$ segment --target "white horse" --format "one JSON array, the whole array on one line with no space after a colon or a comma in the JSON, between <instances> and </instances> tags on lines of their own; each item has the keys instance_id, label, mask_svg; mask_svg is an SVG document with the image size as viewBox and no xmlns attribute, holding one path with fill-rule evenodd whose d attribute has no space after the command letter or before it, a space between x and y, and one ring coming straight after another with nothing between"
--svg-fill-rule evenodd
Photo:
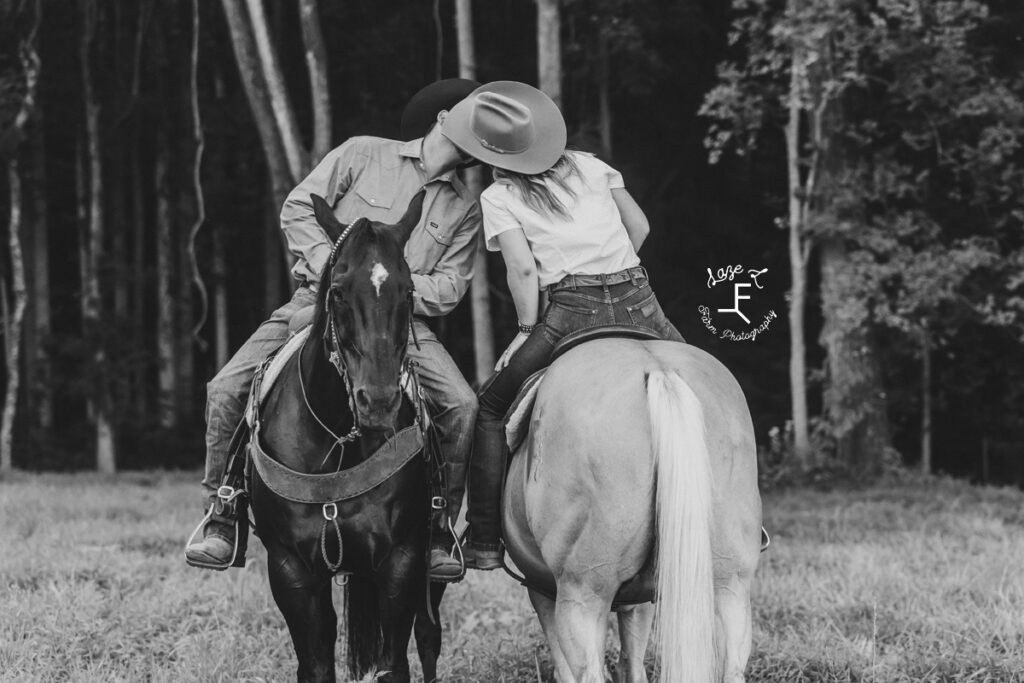
<instances>
[{"instance_id":1,"label":"white horse","mask_svg":"<svg viewBox=\"0 0 1024 683\"><path fill-rule=\"evenodd\" d=\"M546 589L530 589L530 598L545 631L559 683L603 683L607 617L617 591L653 560L658 600L619 610L621 655L617 669L622 682L647 681L643 658L653 624L660 652L660 679L666 683L742 683L751 647L750 586L760 555L761 505L757 484L755 442L750 415L739 384L720 362L693 346L672 342L609 338L591 341L567 352L553 363L538 390L528 434L513 459L504 496L503 522L508 553L532 584Z\"/></svg>"}]
</instances>

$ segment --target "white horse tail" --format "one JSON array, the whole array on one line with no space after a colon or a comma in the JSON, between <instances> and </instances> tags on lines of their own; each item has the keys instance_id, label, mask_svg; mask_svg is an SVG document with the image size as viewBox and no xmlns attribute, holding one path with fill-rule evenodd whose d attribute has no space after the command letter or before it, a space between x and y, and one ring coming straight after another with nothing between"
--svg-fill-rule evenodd
<instances>
[{"instance_id":1,"label":"white horse tail","mask_svg":"<svg viewBox=\"0 0 1024 683\"><path fill-rule=\"evenodd\" d=\"M656 455L657 575L656 637L660 645L661 679L664 683L711 683L717 679L717 659L714 641L715 623L711 539L712 477L701 404L693 391L674 371L654 370L647 377L647 390L653 448Z\"/></svg>"}]
</instances>

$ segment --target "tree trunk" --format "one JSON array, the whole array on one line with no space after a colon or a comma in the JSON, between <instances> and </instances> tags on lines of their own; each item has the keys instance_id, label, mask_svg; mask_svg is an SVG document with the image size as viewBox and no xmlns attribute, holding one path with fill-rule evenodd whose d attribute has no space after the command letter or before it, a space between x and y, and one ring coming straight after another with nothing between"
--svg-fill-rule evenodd
<instances>
[{"instance_id":1,"label":"tree trunk","mask_svg":"<svg viewBox=\"0 0 1024 683\"><path fill-rule=\"evenodd\" d=\"M20 230L21 226L21 185L16 153L12 153L8 161L8 180L10 196L9 255L11 267L11 279L14 307L9 323L5 328L8 351L6 358L7 370L7 387L0 428L0 472L9 472L13 466L12 448L14 419L16 415L20 378L20 359L22 335L22 326L27 300L24 267L21 250Z\"/></svg>"},{"instance_id":2,"label":"tree trunk","mask_svg":"<svg viewBox=\"0 0 1024 683\"><path fill-rule=\"evenodd\" d=\"M281 285L282 244L278 213L268 203L264 234L264 269L263 273L264 291L264 313L267 317L284 303Z\"/></svg>"},{"instance_id":3,"label":"tree trunk","mask_svg":"<svg viewBox=\"0 0 1024 683\"><path fill-rule=\"evenodd\" d=\"M275 205L281 207L287 195L298 179L292 175L282 139L278 129L270 102L267 83L257 54L251 26L243 0L221 0L230 30L234 52L240 75L259 134L266 159Z\"/></svg>"},{"instance_id":4,"label":"tree trunk","mask_svg":"<svg viewBox=\"0 0 1024 683\"><path fill-rule=\"evenodd\" d=\"M263 6L263 0L245 0L249 13L251 31L267 88L272 114L282 141L293 185L307 173L309 168L308 154L302 144L296 119L289 100L282 73L275 49L271 42Z\"/></svg>"},{"instance_id":5,"label":"tree trunk","mask_svg":"<svg viewBox=\"0 0 1024 683\"><path fill-rule=\"evenodd\" d=\"M332 149L331 111L328 81L326 51L319 19L317 0L299 0L300 18L307 65L310 77L313 118L313 142L309 167L316 165Z\"/></svg>"},{"instance_id":6,"label":"tree trunk","mask_svg":"<svg viewBox=\"0 0 1024 683\"><path fill-rule=\"evenodd\" d=\"M162 126L157 135L157 154L155 164L156 208L157 314L157 348L158 372L157 413L161 428L169 429L176 426L175 395L176 365L174 323L174 303L172 291L172 278L174 245L172 229L170 187L168 177L168 144L166 131Z\"/></svg>"},{"instance_id":7,"label":"tree trunk","mask_svg":"<svg viewBox=\"0 0 1024 683\"><path fill-rule=\"evenodd\" d=\"M810 448L806 382L806 345L804 327L806 299L806 262L804 242L804 227L806 199L801 196L802 184L800 173L800 131L801 111L798 98L799 82L800 55L794 51L791 73L788 119L786 129L789 206L789 257L791 284L788 318L791 336L789 370L794 445L794 454L800 467L806 469L810 464Z\"/></svg>"},{"instance_id":8,"label":"tree trunk","mask_svg":"<svg viewBox=\"0 0 1024 683\"><path fill-rule=\"evenodd\" d=\"M90 64L90 47L94 37L97 7L88 2L83 8L84 19L80 48L80 53L87 140L87 155L89 167L89 228L87 278L83 294L86 336L94 346L92 361L96 375L93 390L93 413L96 430L96 467L102 473L112 473L117 469L113 427L111 421L112 406L109 385L106 375L106 356L101 311L100 269L104 248L104 230L102 161L99 122L100 107L94 95Z\"/></svg>"},{"instance_id":9,"label":"tree trunk","mask_svg":"<svg viewBox=\"0 0 1024 683\"><path fill-rule=\"evenodd\" d=\"M537 17L537 29L539 89L545 92L561 109L562 103L561 80L562 76L560 34L561 30L560 17L560 5L559 0L536 0L538 8Z\"/></svg>"},{"instance_id":10,"label":"tree trunk","mask_svg":"<svg viewBox=\"0 0 1024 683\"><path fill-rule=\"evenodd\" d=\"M821 244L821 296L824 322L820 340L827 353L826 386L824 397L824 412L832 427L838 460L853 471L869 476L877 474L880 470L882 458L890 443L889 427L886 411L887 404L875 347L865 313L853 288L855 277L846 249L840 238L830 238Z\"/></svg>"},{"instance_id":11,"label":"tree trunk","mask_svg":"<svg viewBox=\"0 0 1024 683\"><path fill-rule=\"evenodd\" d=\"M925 474L930 474L932 470L932 399L931 395L932 377L931 342L930 332L926 324L921 329L922 382L921 387L922 394L921 437L921 471Z\"/></svg>"},{"instance_id":12,"label":"tree trunk","mask_svg":"<svg viewBox=\"0 0 1024 683\"><path fill-rule=\"evenodd\" d=\"M29 231L31 235L32 281L31 293L35 342L26 347L27 355L32 358L34 371L25 373L33 388L36 422L43 430L53 427L53 395L49 357L49 348L51 329L50 291L49 280L49 229L47 217L45 137L41 109L36 110L36 130L31 139L32 179L28 186L32 207L32 224Z\"/></svg>"},{"instance_id":13,"label":"tree trunk","mask_svg":"<svg viewBox=\"0 0 1024 683\"><path fill-rule=\"evenodd\" d=\"M475 380L479 386L493 373L496 356L489 288L487 254L482 235L477 238L474 260L474 275L470 290L474 340ZM459 68L459 77L476 80L476 69L471 0L457 0L455 10ZM474 198L478 199L482 189L482 169L478 166L474 166L465 172L467 186Z\"/></svg>"},{"instance_id":14,"label":"tree trunk","mask_svg":"<svg viewBox=\"0 0 1024 683\"><path fill-rule=\"evenodd\" d=\"M227 275L225 243L223 232L224 227L219 225L214 227L213 234L213 267L214 283L213 310L215 330L215 364L218 369L223 368L229 360L228 303L226 280Z\"/></svg>"},{"instance_id":15,"label":"tree trunk","mask_svg":"<svg viewBox=\"0 0 1024 683\"><path fill-rule=\"evenodd\" d=\"M611 159L613 154L612 139L612 114L610 98L610 52L606 35L602 32L599 37L598 72L598 91L600 120L599 125L602 153L606 159Z\"/></svg>"},{"instance_id":16,"label":"tree trunk","mask_svg":"<svg viewBox=\"0 0 1024 683\"><path fill-rule=\"evenodd\" d=\"M145 320L147 304L146 296L147 292L145 272L146 222L140 154L141 143L140 124L136 121L133 132L134 140L133 148L130 152L130 183L131 203L130 212L133 232L132 251L131 328L133 347L140 350L147 348ZM146 369L143 363L135 363L131 380L132 388L132 408L136 417L140 418L149 415L149 395Z\"/></svg>"}]
</instances>

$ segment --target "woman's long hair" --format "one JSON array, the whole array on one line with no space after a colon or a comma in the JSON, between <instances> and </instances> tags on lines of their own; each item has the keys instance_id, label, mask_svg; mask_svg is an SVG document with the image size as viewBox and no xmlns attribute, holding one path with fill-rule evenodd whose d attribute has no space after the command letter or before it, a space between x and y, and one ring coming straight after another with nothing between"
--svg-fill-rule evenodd
<instances>
[{"instance_id":1,"label":"woman's long hair","mask_svg":"<svg viewBox=\"0 0 1024 683\"><path fill-rule=\"evenodd\" d=\"M573 177L581 177L580 169L573 157L574 151L566 150L551 168L541 173L529 175L501 169L494 168L494 176L496 180L500 179L509 181L518 191L525 204L530 208L542 214L554 215L566 220L570 218L569 208L552 192L547 183L551 182L573 198L577 195L568 181Z\"/></svg>"}]
</instances>

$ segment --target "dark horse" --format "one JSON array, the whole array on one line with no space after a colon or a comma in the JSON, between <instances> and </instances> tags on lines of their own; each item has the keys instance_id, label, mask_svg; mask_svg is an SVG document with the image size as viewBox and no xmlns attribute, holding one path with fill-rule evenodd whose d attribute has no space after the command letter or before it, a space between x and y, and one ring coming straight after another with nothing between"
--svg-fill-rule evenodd
<instances>
[{"instance_id":1,"label":"dark horse","mask_svg":"<svg viewBox=\"0 0 1024 683\"><path fill-rule=\"evenodd\" d=\"M409 681L408 642L415 623L416 639L426 681L434 680L441 639L441 626L428 616L428 599L435 614L443 586L428 586L426 574L430 500L428 463L417 454L386 479L336 504L295 503L281 496L254 470L251 497L257 532L267 549L269 576L273 596L287 623L297 656L299 681L335 681L336 616L331 593L332 565L348 575L348 645L350 673L358 679L375 669L384 681ZM311 331L302 348L288 362L259 409L258 444L272 460L302 474L359 473L376 466L375 452L397 443L396 429L414 424L415 409L399 386L410 328L412 280L402 251L421 215L424 192L417 193L403 217L394 227L361 218L349 226L341 225L322 198L312 197L316 218L335 246L320 282Z\"/></svg>"}]
</instances>

